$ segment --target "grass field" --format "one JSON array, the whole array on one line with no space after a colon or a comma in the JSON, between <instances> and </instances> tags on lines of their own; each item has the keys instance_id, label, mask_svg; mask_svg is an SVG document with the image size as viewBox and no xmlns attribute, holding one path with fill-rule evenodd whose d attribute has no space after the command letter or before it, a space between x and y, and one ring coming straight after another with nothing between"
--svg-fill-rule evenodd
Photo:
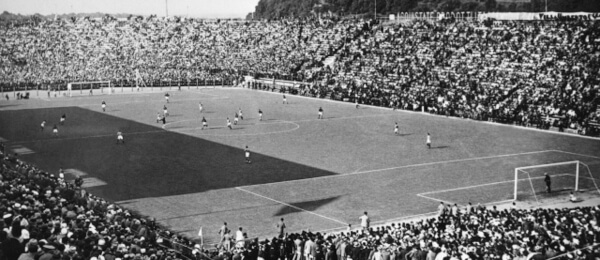
<instances>
[{"instance_id":1,"label":"grass field","mask_svg":"<svg viewBox=\"0 0 600 260\"><path fill-rule=\"evenodd\" d=\"M492 203L513 198L514 167L578 160L587 164L596 180L600 175L600 140L473 121L367 107L355 109L353 104L298 97L288 95L289 104L283 105L281 95L244 89L218 89L172 91L167 124L156 123L156 115L165 104L163 91L66 98L0 101L0 138L23 159L51 172L64 168L71 176L84 175L86 188L91 192L156 219L176 231L194 238L202 225L207 243L213 242L224 220L234 229L241 225L250 236L270 237L276 233L275 223L284 216L290 231L335 229L351 224L358 225L358 217L366 210L376 223L435 211L440 201L451 203ZM558 168L545 170L555 175L554 186L567 187L573 183L573 171ZM244 119L232 130L225 128L226 117L232 118L239 107L244 111ZM532 178L531 186L519 185L523 192L543 189L539 181L540 172ZM64 112L67 116L66 124L59 127L59 137L51 135L51 129ZM245 164L243 148L247 145L252 152L252 164ZM116 131L124 132L126 145L116 145ZM428 131L432 137L433 149L426 149L425 140ZM200 130L202 115L208 120L210 129ZM323 106L325 119L317 120L317 109ZM401 135L393 135L394 122L399 122ZM107 112L101 112L101 100L108 102ZM206 112L199 114L198 102L203 102ZM42 120L48 121L45 131L39 131ZM258 121L258 108L264 112L264 120ZM591 186L589 177L582 184Z\"/></svg>"}]
</instances>

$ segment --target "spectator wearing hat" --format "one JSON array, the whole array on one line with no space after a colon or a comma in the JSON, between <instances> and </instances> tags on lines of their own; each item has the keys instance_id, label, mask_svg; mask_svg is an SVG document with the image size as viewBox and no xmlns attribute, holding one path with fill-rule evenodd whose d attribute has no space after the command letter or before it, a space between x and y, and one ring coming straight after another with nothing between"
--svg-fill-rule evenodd
<instances>
[{"instance_id":1,"label":"spectator wearing hat","mask_svg":"<svg viewBox=\"0 0 600 260\"><path fill-rule=\"evenodd\" d=\"M56 248L54 245L50 244L44 244L42 247L43 252L40 257L39 260L52 260L54 256Z\"/></svg>"}]
</instances>

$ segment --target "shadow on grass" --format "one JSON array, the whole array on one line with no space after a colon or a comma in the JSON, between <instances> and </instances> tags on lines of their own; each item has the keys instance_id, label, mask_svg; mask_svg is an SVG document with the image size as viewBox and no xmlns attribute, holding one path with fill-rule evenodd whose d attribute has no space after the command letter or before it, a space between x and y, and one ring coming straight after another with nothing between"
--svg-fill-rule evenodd
<instances>
[{"instance_id":1,"label":"shadow on grass","mask_svg":"<svg viewBox=\"0 0 600 260\"><path fill-rule=\"evenodd\" d=\"M282 206L279 210L274 216L278 217L290 214L302 212L303 210L308 211L314 211L334 201L338 200L342 196L336 196L332 197L315 200L298 202L294 203L288 203L296 207Z\"/></svg>"},{"instance_id":2,"label":"shadow on grass","mask_svg":"<svg viewBox=\"0 0 600 260\"><path fill-rule=\"evenodd\" d=\"M79 107L50 108L7 111L0 111L0 136L9 140L26 140L26 147L37 152L28 156L28 161L51 173L66 167L80 170L89 176L105 181L106 185L87 188L89 192L112 201L123 201L151 197L171 196L244 186L334 175L332 172L258 153L252 153L252 165L244 164L244 147L234 147L173 131L165 131L153 121L149 124L144 124L112 115L111 111L104 113L95 109L87 109ZM40 137L38 127L29 127L29 121L21 118L59 118L65 112L76 124L70 126L69 138L58 140L50 136ZM116 129L124 133L126 145L115 146ZM230 130L214 126L209 132L225 133ZM240 130L244 127L237 127L233 130Z\"/></svg>"}]
</instances>

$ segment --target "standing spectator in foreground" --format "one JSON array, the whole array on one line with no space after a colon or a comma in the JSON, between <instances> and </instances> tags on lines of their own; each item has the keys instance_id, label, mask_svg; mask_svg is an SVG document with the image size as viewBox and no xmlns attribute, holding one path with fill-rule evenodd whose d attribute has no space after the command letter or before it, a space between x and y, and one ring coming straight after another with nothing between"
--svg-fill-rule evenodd
<instances>
[{"instance_id":1,"label":"standing spectator in foreground","mask_svg":"<svg viewBox=\"0 0 600 260\"><path fill-rule=\"evenodd\" d=\"M369 229L370 221L369 216L368 218L368 213L365 211L363 215L359 218L361 221L361 228L366 231L367 230Z\"/></svg>"},{"instance_id":2,"label":"standing spectator in foreground","mask_svg":"<svg viewBox=\"0 0 600 260\"><path fill-rule=\"evenodd\" d=\"M446 207L443 202L440 202L440 205L438 207L438 216L443 216L445 214L446 208Z\"/></svg>"},{"instance_id":3,"label":"standing spectator in foreground","mask_svg":"<svg viewBox=\"0 0 600 260\"><path fill-rule=\"evenodd\" d=\"M239 227L238 231L236 231L236 236L235 240L236 242L236 246L240 246L240 243L243 248L243 244L245 237L244 239L244 235L242 227Z\"/></svg>"},{"instance_id":4,"label":"standing spectator in foreground","mask_svg":"<svg viewBox=\"0 0 600 260\"><path fill-rule=\"evenodd\" d=\"M546 189L547 193L551 193L551 180L550 176L546 173L544 173L545 179L544 177L544 181L546 185Z\"/></svg>"},{"instance_id":5,"label":"standing spectator in foreground","mask_svg":"<svg viewBox=\"0 0 600 260\"><path fill-rule=\"evenodd\" d=\"M229 230L227 226L227 222L224 222L224 223L219 230L218 233L219 234L221 239L220 241L223 242L223 240L226 233L227 235L228 230Z\"/></svg>"},{"instance_id":6,"label":"standing spectator in foreground","mask_svg":"<svg viewBox=\"0 0 600 260\"><path fill-rule=\"evenodd\" d=\"M277 227L279 235L278 236L279 238L283 238L285 234L286 223L285 225L284 221L284 218L281 218L279 222L277 223Z\"/></svg>"}]
</instances>

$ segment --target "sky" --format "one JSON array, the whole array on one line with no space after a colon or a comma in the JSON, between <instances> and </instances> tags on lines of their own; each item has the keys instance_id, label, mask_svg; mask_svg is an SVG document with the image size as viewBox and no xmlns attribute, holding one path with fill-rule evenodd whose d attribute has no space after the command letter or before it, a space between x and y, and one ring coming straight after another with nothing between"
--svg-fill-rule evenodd
<instances>
[{"instance_id":1,"label":"sky","mask_svg":"<svg viewBox=\"0 0 600 260\"><path fill-rule=\"evenodd\" d=\"M159 16L165 16L167 6L169 16L185 16L203 18L244 18L249 12L253 12L259 0L0 0L0 13L5 11L27 15L38 13L44 15L53 14L76 13L91 13L95 12L110 13L114 14L119 13L127 13L145 15L155 14Z\"/></svg>"}]
</instances>

